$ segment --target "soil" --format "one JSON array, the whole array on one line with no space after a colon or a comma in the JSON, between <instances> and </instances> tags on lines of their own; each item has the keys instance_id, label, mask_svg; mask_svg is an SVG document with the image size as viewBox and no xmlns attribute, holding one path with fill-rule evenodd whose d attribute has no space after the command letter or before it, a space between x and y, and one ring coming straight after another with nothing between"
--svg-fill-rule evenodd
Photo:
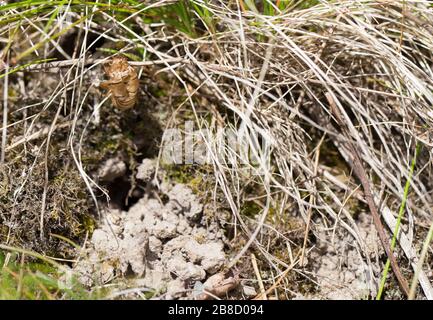
<instances>
[{"instance_id":1,"label":"soil","mask_svg":"<svg viewBox=\"0 0 433 320\"><path fill-rule=\"evenodd\" d=\"M204 205L188 185L163 179L166 174L161 168L155 176L156 160L145 158L137 168L136 178L146 191L138 201L127 209L109 208L102 213L101 223L87 243L74 270L78 275L79 281L86 286L104 285L119 279L129 279L128 287L136 287L151 293L151 297L161 299L210 299L215 297L207 294L217 284L226 283L218 296L238 297L240 292L247 296L257 295L254 281L239 281L239 276L232 277L225 268L232 252L224 229L217 220L211 219L203 213ZM318 241L305 260L305 267L314 274L314 281L317 285L317 290L295 295L293 299L365 299L378 289L374 286L380 271L373 262L382 254L376 232L367 213L362 213L358 216L357 223L362 242L367 246L362 253L354 242L353 237L342 228L336 228L333 238L325 231L318 235ZM126 166L118 157L106 161L98 172L103 181L113 180L124 174ZM368 253L368 260L362 255ZM246 278L247 274L240 275Z\"/></svg>"},{"instance_id":2,"label":"soil","mask_svg":"<svg viewBox=\"0 0 433 320\"><path fill-rule=\"evenodd\" d=\"M227 240L217 221L208 219L203 213L203 206L189 187L183 184L160 181L159 193L152 186L156 161L146 158L138 168L136 178L147 185L148 192L126 211L115 209L109 209L103 212L103 222L94 232L74 270L78 273L80 282L90 287L96 284L106 284L120 275L134 277L133 283L139 287L145 287L156 295L162 296L166 299L181 298L191 298L198 293L192 290L199 282L203 282L211 276L221 272L227 261L224 244ZM114 159L106 162L102 171L106 179L109 175L112 179L123 166ZM112 165L109 170L106 165Z\"/></svg>"},{"instance_id":3,"label":"soil","mask_svg":"<svg viewBox=\"0 0 433 320\"><path fill-rule=\"evenodd\" d=\"M384 253L380 251L379 240L376 231L369 215L364 213L359 216L357 224L361 240L366 246L363 254L355 244L352 236L343 230L336 230L335 237L328 237L333 242L319 240L316 249L311 252L309 258L320 290L315 294L308 297L311 298L337 300L368 299L372 292L377 292L377 287L373 284L377 283L377 276L380 275L380 269L375 266L371 261L377 260L380 254ZM367 260L363 255L368 255Z\"/></svg>"}]
</instances>

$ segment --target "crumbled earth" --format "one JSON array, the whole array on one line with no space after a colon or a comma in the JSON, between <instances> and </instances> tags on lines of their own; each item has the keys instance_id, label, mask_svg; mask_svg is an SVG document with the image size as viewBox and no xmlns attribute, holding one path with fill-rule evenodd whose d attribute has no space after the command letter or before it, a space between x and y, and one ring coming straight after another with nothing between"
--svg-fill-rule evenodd
<instances>
[{"instance_id":1,"label":"crumbled earth","mask_svg":"<svg viewBox=\"0 0 433 320\"><path fill-rule=\"evenodd\" d=\"M84 253L75 268L79 281L89 287L98 284L105 284L119 277L128 277L133 279L134 286L147 288L157 296L166 299L191 298L198 293L192 290L210 277L222 271L226 261L226 255L224 251L224 235L215 221L210 221L202 214L203 208L197 197L187 185L175 183L161 182L158 192L146 192L141 199L125 211L117 209L107 209L103 214L99 228L95 230L85 249ZM145 159L137 169L136 179L151 184L155 170L155 160ZM122 166L120 161L114 159L110 162L112 169L105 163L99 175L116 177Z\"/></svg>"},{"instance_id":2,"label":"crumbled earth","mask_svg":"<svg viewBox=\"0 0 433 320\"><path fill-rule=\"evenodd\" d=\"M124 161L121 160L119 156L115 158L111 158L106 161L105 162L99 170L98 175L99 179L102 181L113 181L117 178L124 176L127 170L127 167Z\"/></svg>"},{"instance_id":3,"label":"crumbled earth","mask_svg":"<svg viewBox=\"0 0 433 320\"><path fill-rule=\"evenodd\" d=\"M243 296L251 298L257 295L253 282L240 280L238 275L233 275L224 268L227 262L227 248L223 245L228 242L218 221L207 219L203 212L203 205L196 194L185 184L166 181L162 178L163 170L159 168L159 173L155 175L156 159L144 159L137 168L135 178L145 191L140 199L129 208L122 210L116 205L104 210L99 228L94 231L92 236L74 269L80 282L89 287L115 282L117 278L130 287L143 288L152 293L151 297L161 299L212 299L216 297L227 297L227 293L236 288L242 288ZM375 292L375 286L380 270L375 267L378 257L382 252L375 229L367 214L361 213L356 222L359 236L364 248L360 250L351 234L342 228L337 228L332 237L325 230L322 235L318 234L316 245L309 253L304 262L305 268L313 273L313 280L317 285L314 291L298 295L293 299L365 299ZM126 173L126 165L119 157L105 161L98 172L98 177L103 181L111 181ZM361 252L369 257L362 256Z\"/></svg>"},{"instance_id":4,"label":"crumbled earth","mask_svg":"<svg viewBox=\"0 0 433 320\"><path fill-rule=\"evenodd\" d=\"M334 241L329 242L330 237L326 237L327 241L319 239L315 250L310 253L309 260L315 275L315 280L318 285L318 291L312 295L296 298L309 299L352 300L366 299L378 289L374 286L378 279L372 279L380 274L380 270L374 266L374 263L369 263L363 258L359 249L355 244L354 238L344 230L337 230L334 237ZM376 260L379 254L384 254L380 247L377 233L367 214L361 214L357 222L357 225L361 240L365 245L363 253L368 255L371 261Z\"/></svg>"}]
</instances>

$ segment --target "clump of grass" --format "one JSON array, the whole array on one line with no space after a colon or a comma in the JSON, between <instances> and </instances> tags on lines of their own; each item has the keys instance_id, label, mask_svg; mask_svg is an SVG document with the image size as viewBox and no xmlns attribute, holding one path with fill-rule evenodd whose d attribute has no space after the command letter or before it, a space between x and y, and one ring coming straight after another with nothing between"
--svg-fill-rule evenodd
<instances>
[{"instance_id":1,"label":"clump of grass","mask_svg":"<svg viewBox=\"0 0 433 320\"><path fill-rule=\"evenodd\" d=\"M234 7L222 12L209 4L208 9L227 27L212 43L226 43L223 52L214 52L218 67L214 67L203 60L191 48L193 41L184 46L185 56L192 61L195 74L210 90L233 116L228 124L257 135L245 135L243 141L263 162L250 170L260 173L254 178L242 175L240 169L224 161L229 157L248 161L244 154L233 151L233 146L219 145L211 138L207 141L213 153L212 161L219 176L218 184L228 200L238 223L251 240L245 246L256 245L277 272L287 266L265 250L258 230L264 226L271 204L282 194L288 203L292 204L288 210L302 216L306 222L319 217L339 221L356 240L355 244L363 251L366 243L358 233L356 222L344 206L347 201L335 190L341 190L341 184L334 180L330 168L322 166L320 157L316 160L317 150L322 144L323 135L329 136L339 152L341 159L351 165L350 155L340 129L333 120L323 93L330 92L335 99L370 172L370 181L375 183L374 190L382 189L388 198L387 205L396 211L395 201L401 202L404 191L400 181L409 179L404 159L408 158L413 145L417 142L431 149L431 141L425 135L433 120L430 108L433 101L431 59L429 28L425 23L433 13L428 3L405 2L405 10L398 4L388 4L385 12L380 4L373 2L356 4L341 1L314 3L308 8L282 12L278 17L263 12L251 1L243 1L249 11L240 19ZM408 205L410 214L419 219L429 218L429 199L422 190L431 190L431 182L420 178L425 174L430 175L430 153L426 152L418 160L425 173L413 177L414 199ZM253 228L248 227L242 214L242 196L247 185L238 182L251 180L262 186L262 205L257 226ZM270 147L265 154L256 147L261 139L270 142ZM265 166L268 155L271 159L270 166ZM313 227L311 232L318 236L319 232ZM355 186L349 183L350 195ZM227 157L217 157L222 151ZM313 136L306 133L318 133Z\"/></svg>"},{"instance_id":2,"label":"clump of grass","mask_svg":"<svg viewBox=\"0 0 433 320\"><path fill-rule=\"evenodd\" d=\"M80 300L83 299L95 299L99 297L99 293L91 293L73 278L69 279L67 285L62 277L62 274L54 261L46 258L39 260L23 254L11 253L4 251L0 251L0 300L43 300L66 299Z\"/></svg>"}]
</instances>

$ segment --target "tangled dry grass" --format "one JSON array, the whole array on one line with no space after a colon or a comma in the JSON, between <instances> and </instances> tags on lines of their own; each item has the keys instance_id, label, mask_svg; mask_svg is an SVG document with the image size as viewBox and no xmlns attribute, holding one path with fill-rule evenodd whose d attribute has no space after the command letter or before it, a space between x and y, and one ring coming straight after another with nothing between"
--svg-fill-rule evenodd
<instances>
[{"instance_id":1,"label":"tangled dry grass","mask_svg":"<svg viewBox=\"0 0 433 320\"><path fill-rule=\"evenodd\" d=\"M188 110L198 126L212 133L201 138L210 155L215 181L214 201L222 203L231 211L234 237L244 239L235 250L228 267L238 267L240 261L250 261L251 251L261 259L250 272L256 278L262 298L279 290L276 296L290 298L299 287L292 285L304 279L316 283L306 261L318 242L332 243L338 234L347 234L367 271L369 295L376 296L385 257L381 250L373 254L359 226L359 212L368 212L369 224L373 224L359 181L354 174L354 160L349 145L354 144L362 159L374 200L385 223L386 233L392 237L401 203L407 201L396 253L399 265L410 284L416 269L422 245L432 225L433 67L433 8L429 1L418 0L396 1L319 1L306 8L296 8L297 2L282 9L273 4L274 15L263 14L260 6L250 8L242 1L196 1L188 3L199 8L190 16L197 24L187 29L175 28L166 20L149 23L144 18L148 11L168 7L177 2L161 1L138 5L125 4L126 15L96 5L57 13L58 17L73 17L61 36L51 37L62 30L43 30L55 8L40 13L37 20L26 19L25 8L8 8L1 13L22 18L1 23L3 98L2 171L4 177L13 177L0 194L5 200L0 215L7 243L21 219L31 224L27 228L40 235L39 245L52 228L51 218L61 225L66 221L53 218L51 208L56 202L50 164L59 153L64 162L55 166L55 170L75 166L88 190L86 211L98 211L102 189L92 177L91 171L100 159L92 160L92 165L83 165L83 158L93 147L85 140L108 122L97 120L111 113L91 82L108 53L118 51L136 58L135 65L142 68L149 65L175 85L181 98L166 122L167 127L176 124ZM52 63L49 68L59 71L58 78L43 89L26 86L26 74L40 70L41 66L33 64L8 75L8 71L28 61L50 57L53 52L65 61L64 65ZM417 276L421 285L418 295L433 299L431 249L426 241L425 261ZM217 137L222 127L237 130L238 145L248 145L249 154ZM75 49L65 53L63 39L74 32ZM29 221L20 207L24 203L33 203L33 218ZM101 42L122 44L102 51L94 52ZM410 177L410 165L418 146L421 150L416 160L414 175ZM38 190L33 186L31 172L38 168ZM340 123L331 109L330 100L334 103L344 122ZM119 134L117 124L110 124L106 134ZM69 203L75 203L77 197L71 187L72 197ZM410 180L410 192L405 194L405 183ZM253 215L244 214L253 206ZM251 153L257 162L251 166ZM144 76L146 69L141 69L138 76ZM46 73L38 73L43 82ZM68 237L79 236L69 231Z\"/></svg>"}]
</instances>

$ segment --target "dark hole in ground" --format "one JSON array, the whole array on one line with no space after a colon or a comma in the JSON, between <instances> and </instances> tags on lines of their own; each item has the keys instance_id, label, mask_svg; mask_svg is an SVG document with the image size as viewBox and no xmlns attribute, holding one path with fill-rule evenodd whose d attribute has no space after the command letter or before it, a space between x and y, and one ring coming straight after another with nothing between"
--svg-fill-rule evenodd
<instances>
[{"instance_id":1,"label":"dark hole in ground","mask_svg":"<svg viewBox=\"0 0 433 320\"><path fill-rule=\"evenodd\" d=\"M132 147L134 154L134 160L137 166L146 158L154 158L158 156L161 139L163 133L160 124L156 118L146 110L145 105L139 104L133 110L129 110L124 113L120 123L123 133L131 139L133 145ZM127 210L136 203L144 194L150 192L149 188L144 188L139 181L135 181L136 185L132 191L131 176L137 174L130 169L123 176L115 179L104 186L108 191L110 198L110 202L109 207L123 210ZM130 168L130 163L126 165Z\"/></svg>"},{"instance_id":2,"label":"dark hole in ground","mask_svg":"<svg viewBox=\"0 0 433 320\"><path fill-rule=\"evenodd\" d=\"M110 201L109 205L110 207L126 211L137 202L142 196L142 192L137 188L136 188L130 192L132 185L130 181L126 178L130 175L129 174L116 179L108 184L107 189L110 197Z\"/></svg>"},{"instance_id":3,"label":"dark hole in ground","mask_svg":"<svg viewBox=\"0 0 433 320\"><path fill-rule=\"evenodd\" d=\"M133 270L132 269L131 265L128 265L127 269L124 275L127 278L134 278L135 276L135 274Z\"/></svg>"},{"instance_id":4,"label":"dark hole in ground","mask_svg":"<svg viewBox=\"0 0 433 320\"><path fill-rule=\"evenodd\" d=\"M60 41L60 46L64 52L71 56L73 55L75 48L81 48L83 41L83 31L81 34L78 30L74 30L74 31L70 33L65 35ZM99 35L95 33L89 32L86 38L86 47L90 53L95 53L97 49L103 46L105 40L102 36L98 39ZM50 58L56 58L59 60L65 59L63 55L56 49L51 55ZM80 35L80 39L78 36ZM94 43L92 42L97 41Z\"/></svg>"},{"instance_id":5,"label":"dark hole in ground","mask_svg":"<svg viewBox=\"0 0 433 320\"><path fill-rule=\"evenodd\" d=\"M144 106L139 105L136 112L128 115L123 121L122 126L127 133L132 136L132 140L137 150L137 154L136 159L137 163L141 163L142 160L146 158L154 158L158 156L160 144L162 139L163 132L159 122L154 116L145 110L142 110Z\"/></svg>"}]
</instances>

